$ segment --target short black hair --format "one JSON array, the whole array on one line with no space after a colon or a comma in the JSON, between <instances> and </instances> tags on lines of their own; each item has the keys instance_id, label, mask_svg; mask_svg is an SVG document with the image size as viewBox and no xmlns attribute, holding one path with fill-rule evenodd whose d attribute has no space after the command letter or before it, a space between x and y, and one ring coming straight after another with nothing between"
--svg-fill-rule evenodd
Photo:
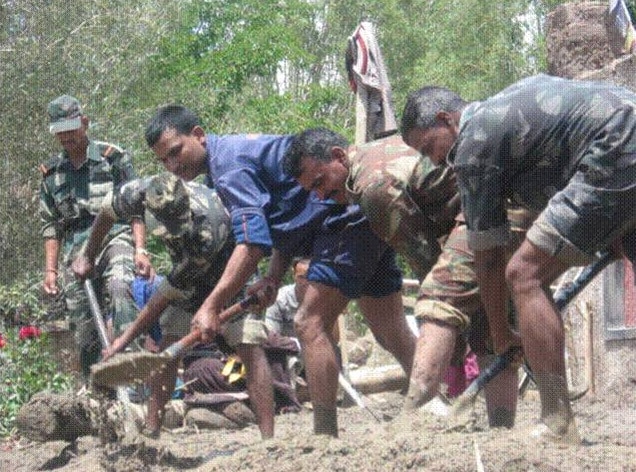
<instances>
[{"instance_id":1,"label":"short black hair","mask_svg":"<svg viewBox=\"0 0 636 472\"><path fill-rule=\"evenodd\" d=\"M149 121L146 127L145 136L146 141L149 147L153 147L166 129L173 129L180 134L189 134L195 126L200 126L200 121L198 116L191 110L181 105L173 105L161 106Z\"/></svg>"},{"instance_id":2,"label":"short black hair","mask_svg":"<svg viewBox=\"0 0 636 472\"><path fill-rule=\"evenodd\" d=\"M301 159L306 156L320 161L329 162L331 159L331 148L336 147L348 148L349 144L348 140L343 136L336 132L325 128L317 127L319 128L311 128L295 135L283 158L283 169L285 173L295 178L299 177L301 173Z\"/></svg>"},{"instance_id":3,"label":"short black hair","mask_svg":"<svg viewBox=\"0 0 636 472\"><path fill-rule=\"evenodd\" d=\"M426 86L411 93L407 98L402 117L401 128L403 138L414 128L427 129L435 126L437 113L441 111L452 112L460 111L466 106L467 102L461 98L458 94L444 87L430 86Z\"/></svg>"}]
</instances>

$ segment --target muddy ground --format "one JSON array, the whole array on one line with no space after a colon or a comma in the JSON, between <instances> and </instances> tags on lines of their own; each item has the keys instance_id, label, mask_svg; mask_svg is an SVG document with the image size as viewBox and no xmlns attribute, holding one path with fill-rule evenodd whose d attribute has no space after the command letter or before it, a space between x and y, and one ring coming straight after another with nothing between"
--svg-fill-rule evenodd
<instances>
[{"instance_id":1,"label":"muddy ground","mask_svg":"<svg viewBox=\"0 0 636 472\"><path fill-rule=\"evenodd\" d=\"M636 410L633 404L635 386L631 392L617 392L613 398L597 398L589 394L574 404L584 444L576 447L542 443L528 436L537 416L539 406L535 391L530 390L520 402L517 425L513 430L491 430L486 427L483 401L478 399L473 414L473 422L460 429L448 429L454 423L422 411L409 417L399 415L402 397L396 392L385 392L365 397L373 414L356 406L339 409L340 437L336 439L311 435L312 415L307 407L301 413L277 416L275 439L261 441L255 424L241 430L201 431L186 429L164 432L158 440L147 438L104 444L95 436L83 436L73 443L59 441L40 443L17 439L0 444L0 470L14 472L52 470L70 472L89 471L174 471L178 470L211 471L245 470L256 471L400 471L407 470L442 471L636 471Z\"/></svg>"}]
</instances>

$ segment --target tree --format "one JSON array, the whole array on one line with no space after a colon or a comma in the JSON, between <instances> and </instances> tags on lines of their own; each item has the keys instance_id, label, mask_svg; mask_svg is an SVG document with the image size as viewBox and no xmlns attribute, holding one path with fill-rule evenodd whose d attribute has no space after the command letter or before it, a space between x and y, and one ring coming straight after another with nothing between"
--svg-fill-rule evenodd
<instances>
[{"instance_id":1,"label":"tree","mask_svg":"<svg viewBox=\"0 0 636 472\"><path fill-rule=\"evenodd\" d=\"M7 0L0 7L0 80L3 86L1 134L4 140L0 170L3 185L0 191L0 258L19 262L7 265L0 275L0 285L42 267L42 247L38 236L37 193L40 177L36 169L59 146L47 132L46 103L56 96L68 92L78 97L93 120L92 136L120 143L133 152L137 170L144 175L159 169L142 139L145 122L159 104L182 103L197 110L208 128L217 132L295 132L308 126L326 125L352 138L354 133L354 96L348 88L344 63L345 41L362 19L374 22L393 88L396 111L400 112L406 93L427 83L436 83L460 90L468 98L482 97L542 67L540 18L559 1L409 0L195 0L174 3L167 0L100 0L70 4L60 0ZM527 27L536 22L537 35L528 42ZM532 15L527 15L530 5L535 7Z\"/></svg>"},{"instance_id":2,"label":"tree","mask_svg":"<svg viewBox=\"0 0 636 472\"><path fill-rule=\"evenodd\" d=\"M131 3L119 0L84 2L71 5L67 1L53 0L42 1L12 0L3 4L0 14L2 29L0 36L0 81L3 87L3 98L0 102L0 112L3 117L0 128L3 143L0 172L3 184L0 190L0 216L4 224L0 227L0 259L17 263L5 264L0 276L0 283L6 283L42 267L42 240L38 237L37 194L40 178L37 168L59 146L48 132L46 104L58 95L69 93L78 97L93 120L92 135L135 148L134 137L141 126L137 120L148 111L136 109L132 101L123 99L129 90L139 90L144 77L141 73L147 56L156 50L155 40L168 32L160 20L164 14L171 14L173 2L152 0Z\"/></svg>"}]
</instances>

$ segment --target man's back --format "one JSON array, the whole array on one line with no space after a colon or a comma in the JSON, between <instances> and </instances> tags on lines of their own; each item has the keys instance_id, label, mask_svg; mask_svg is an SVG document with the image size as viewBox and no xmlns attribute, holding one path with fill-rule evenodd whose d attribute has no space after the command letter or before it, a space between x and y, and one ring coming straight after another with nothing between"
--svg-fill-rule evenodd
<instances>
[{"instance_id":1,"label":"man's back","mask_svg":"<svg viewBox=\"0 0 636 472\"><path fill-rule=\"evenodd\" d=\"M636 127L636 95L622 88L608 84L585 81L573 81L539 74L518 82L485 101L469 104L462 114L459 137L450 158L456 168L477 165L489 165L500 169L507 187L499 190L515 201L537 210L542 209L553 194L564 187L576 170L590 158L596 159L595 168L605 160L611 166L621 153L636 151L636 137L633 132ZM491 187L489 191L496 193L498 189Z\"/></svg>"},{"instance_id":2,"label":"man's back","mask_svg":"<svg viewBox=\"0 0 636 472\"><path fill-rule=\"evenodd\" d=\"M133 181L123 186L113 197L113 210L120 219L143 215L145 210L145 220L152 222L152 233L163 241L171 258L172 268L166 280L175 288L191 294L187 301L188 305L197 307L218 281L234 246L229 223L229 216L215 190L194 182L183 182L188 196L190 218L183 233L177 236L171 234L163 224L159 222L160 218L147 209L146 194L148 187L156 176Z\"/></svg>"},{"instance_id":3,"label":"man's back","mask_svg":"<svg viewBox=\"0 0 636 472\"><path fill-rule=\"evenodd\" d=\"M439 254L438 238L448 233L454 225L459 206L454 172L447 166L435 166L429 159L405 144L399 135L348 148L348 159L350 166L349 177L345 183L349 200L359 204L370 223L374 233L404 256L418 276L424 277Z\"/></svg>"},{"instance_id":4,"label":"man's back","mask_svg":"<svg viewBox=\"0 0 636 472\"><path fill-rule=\"evenodd\" d=\"M283 135L230 135L220 136L208 134L207 138L208 162L208 175L230 213L237 244L243 242L276 247L284 251L295 252L295 248L286 246L288 233L300 231L309 235L331 210L332 205L318 200L315 196L307 192L291 177L285 174L282 168L282 158L293 136Z\"/></svg>"}]
</instances>

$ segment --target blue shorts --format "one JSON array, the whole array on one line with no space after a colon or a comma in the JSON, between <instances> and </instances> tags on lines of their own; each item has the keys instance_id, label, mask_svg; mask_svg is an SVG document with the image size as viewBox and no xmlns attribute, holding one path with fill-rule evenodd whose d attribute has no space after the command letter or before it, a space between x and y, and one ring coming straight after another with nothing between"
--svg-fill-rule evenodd
<instances>
[{"instance_id":1,"label":"blue shorts","mask_svg":"<svg viewBox=\"0 0 636 472\"><path fill-rule=\"evenodd\" d=\"M364 296L383 297L401 290L402 274L396 263L395 252L372 232L368 221L357 206L349 206L346 211L325 219L319 232L313 240L312 259L307 275L309 281L320 283L338 288L347 298L356 299Z\"/></svg>"}]
</instances>

